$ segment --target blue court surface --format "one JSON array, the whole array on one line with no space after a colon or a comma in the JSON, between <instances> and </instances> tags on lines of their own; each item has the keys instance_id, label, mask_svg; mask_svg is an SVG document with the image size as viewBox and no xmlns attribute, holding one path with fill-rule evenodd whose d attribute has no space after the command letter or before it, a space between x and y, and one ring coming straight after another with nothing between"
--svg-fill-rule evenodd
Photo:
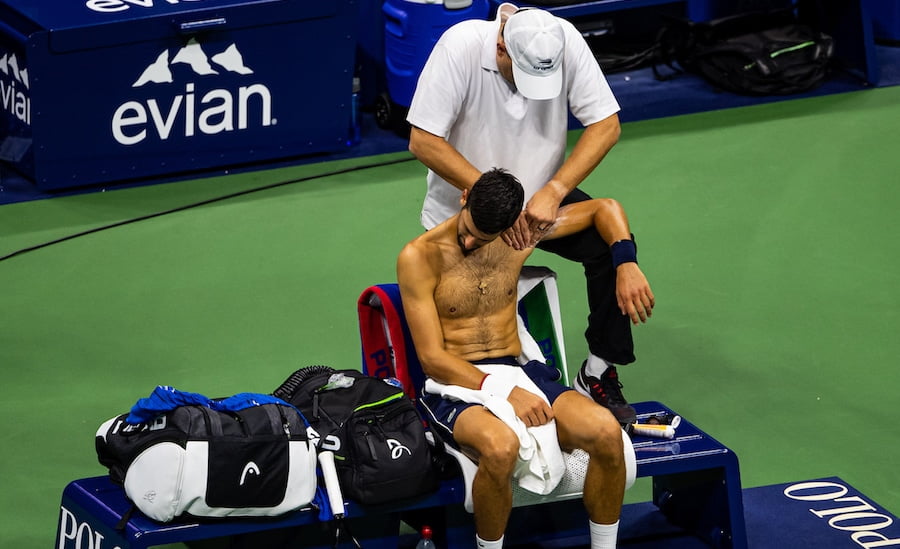
<instances>
[{"instance_id":1,"label":"blue court surface","mask_svg":"<svg viewBox=\"0 0 900 549\"><path fill-rule=\"evenodd\" d=\"M827 478L750 488L743 491L745 517L749 549L830 549L870 547L900 547L900 526L896 517L838 477ZM667 537L660 532L665 532L665 523L660 520L656 529L648 533L649 517L660 514L650 503L636 504L628 516L641 519L642 526L633 531L628 523L622 524L620 546L631 548L685 549L708 546L691 537L674 535ZM882 540L895 540L893 544L878 545Z\"/></svg>"},{"instance_id":2,"label":"blue court surface","mask_svg":"<svg viewBox=\"0 0 900 549\"><path fill-rule=\"evenodd\" d=\"M744 511L749 549L859 549L863 547L900 547L900 524L897 517L838 477L825 478L750 488L743 491ZM672 527L651 502L627 505L620 524L619 547L631 549L708 549L710 545L693 536ZM586 537L528 547L542 547L546 549L568 547L589 547L589 540Z\"/></svg>"}]
</instances>

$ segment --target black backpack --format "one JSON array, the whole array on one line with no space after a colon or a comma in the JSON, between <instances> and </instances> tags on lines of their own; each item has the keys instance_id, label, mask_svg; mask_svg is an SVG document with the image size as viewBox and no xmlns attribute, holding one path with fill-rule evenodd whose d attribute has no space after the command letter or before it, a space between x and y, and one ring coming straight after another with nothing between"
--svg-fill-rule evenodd
<instances>
[{"instance_id":1,"label":"black backpack","mask_svg":"<svg viewBox=\"0 0 900 549\"><path fill-rule=\"evenodd\" d=\"M804 92L816 87L825 80L833 53L833 41L831 37L797 21L791 8L743 13L706 22L694 22L687 20L673 20L661 30L657 43L657 63L653 65L656 78L662 80L670 78L672 74L662 76L658 64L664 64L680 72L674 65L675 61L685 71L696 74L720 89L746 95L783 95Z\"/></svg>"},{"instance_id":2,"label":"black backpack","mask_svg":"<svg viewBox=\"0 0 900 549\"><path fill-rule=\"evenodd\" d=\"M273 394L299 408L310 423L313 437L320 451L333 450L340 485L344 494L358 503L375 504L423 495L437 489L437 476L432 465L431 448L425 436L424 424L414 405L397 382L369 376L355 370L338 370L325 366L312 366L295 371Z\"/></svg>"}]
</instances>

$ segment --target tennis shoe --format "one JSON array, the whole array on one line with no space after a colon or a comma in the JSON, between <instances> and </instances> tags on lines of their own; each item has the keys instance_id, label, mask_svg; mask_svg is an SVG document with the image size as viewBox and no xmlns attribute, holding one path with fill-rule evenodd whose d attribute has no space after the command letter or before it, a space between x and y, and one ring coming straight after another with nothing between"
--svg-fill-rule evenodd
<instances>
[{"instance_id":1,"label":"tennis shoe","mask_svg":"<svg viewBox=\"0 0 900 549\"><path fill-rule=\"evenodd\" d=\"M619 422L624 426L635 422L637 418L635 409L625 400L621 390L623 386L618 377L615 366L609 366L599 378L587 375L585 371L586 362L582 364L573 386L580 393L589 397L602 406L610 410Z\"/></svg>"}]
</instances>

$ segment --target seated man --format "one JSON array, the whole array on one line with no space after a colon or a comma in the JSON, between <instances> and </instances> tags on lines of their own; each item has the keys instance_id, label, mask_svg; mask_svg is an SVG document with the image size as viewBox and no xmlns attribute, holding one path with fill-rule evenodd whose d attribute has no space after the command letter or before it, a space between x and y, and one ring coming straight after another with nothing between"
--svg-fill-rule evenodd
<instances>
[{"instance_id":1,"label":"seated man","mask_svg":"<svg viewBox=\"0 0 900 549\"><path fill-rule=\"evenodd\" d=\"M497 238L515 222L523 207L523 189L516 178L504 170L494 169L482 175L470 190L462 191L462 211L408 243L398 256L397 273L404 309L415 348L426 375L444 385L484 393L484 399L505 398L525 427L543 426L554 420L559 447L568 450L581 448L590 456L582 495L589 516L593 549L614 548L626 481L621 426L612 413L589 398L556 382L555 370L530 363L521 368L543 395L509 384L499 375L486 375L478 364L508 364L522 353L516 318L518 275L534 247L517 250ZM479 464L472 486L473 509L478 548L500 548L512 504L512 480L521 443L512 427L483 406L431 394L421 399L432 415L433 426L450 434L454 442ZM556 223L545 229L543 239L559 238L592 227L613 247L619 308L635 322L647 320L654 305L654 296L637 263L627 219L620 205L612 199L594 199L561 207Z\"/></svg>"}]
</instances>

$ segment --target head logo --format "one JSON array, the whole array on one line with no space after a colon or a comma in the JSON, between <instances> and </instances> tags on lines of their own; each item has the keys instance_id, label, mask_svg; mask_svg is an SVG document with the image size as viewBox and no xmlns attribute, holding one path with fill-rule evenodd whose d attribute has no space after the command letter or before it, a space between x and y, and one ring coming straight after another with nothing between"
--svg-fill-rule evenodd
<instances>
[{"instance_id":1,"label":"head logo","mask_svg":"<svg viewBox=\"0 0 900 549\"><path fill-rule=\"evenodd\" d=\"M13 53L4 53L0 59L0 71L3 75L0 79L0 100L5 111L11 114L25 124L30 125L30 99L28 92L30 86L27 67L20 67L18 57Z\"/></svg>"},{"instance_id":2,"label":"head logo","mask_svg":"<svg viewBox=\"0 0 900 549\"><path fill-rule=\"evenodd\" d=\"M240 478L239 485L243 486L247 478L248 474L253 475L260 476L261 472L258 466L253 461L249 461L244 467Z\"/></svg>"},{"instance_id":3,"label":"head logo","mask_svg":"<svg viewBox=\"0 0 900 549\"><path fill-rule=\"evenodd\" d=\"M198 134L209 135L248 129L251 125L251 115L258 115L258 126L266 127L278 123L272 116L272 98L270 90L264 84L256 83L240 86L233 90L222 88L207 89L198 100L198 84L192 81L185 83L183 93L176 93L172 98L169 84L175 83L176 77L187 74L189 78L216 81L216 77L230 73L242 76L254 75L254 71L244 63L243 56L234 43L222 51L209 57L199 42L192 38L186 45L180 48L170 58L170 50L164 50L145 68L131 85L132 89L148 89L165 98L155 97L143 100L129 100L120 105L114 112L111 125L113 135L118 144L135 145L155 136L162 141L169 139L177 128L182 137L191 138Z\"/></svg>"}]
</instances>

